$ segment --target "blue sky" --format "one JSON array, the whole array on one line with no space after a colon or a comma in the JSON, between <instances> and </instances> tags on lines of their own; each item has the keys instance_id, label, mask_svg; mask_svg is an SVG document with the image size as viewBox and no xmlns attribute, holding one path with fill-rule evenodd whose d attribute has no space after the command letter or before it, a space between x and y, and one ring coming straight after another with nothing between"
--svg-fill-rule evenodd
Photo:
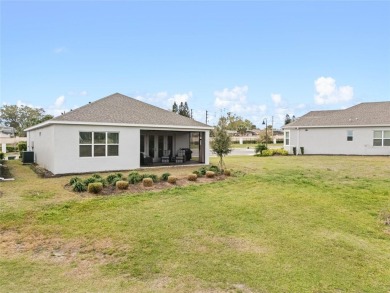
<instances>
[{"instance_id":1,"label":"blue sky","mask_svg":"<svg viewBox=\"0 0 390 293\"><path fill-rule=\"evenodd\" d=\"M362 102L390 100L390 1L325 1L321 2L303 1L228 1L176 2L160 1L152 2L106 1L1 1L1 79L0 104L21 104L44 108L48 113L57 115L116 92L127 95L169 110L174 101L187 101L197 120L204 122L206 109L209 113L209 124L215 124L217 117L229 111L260 125L264 118L273 119L275 127L281 127L286 114L300 116L312 110L341 109Z\"/></svg>"}]
</instances>

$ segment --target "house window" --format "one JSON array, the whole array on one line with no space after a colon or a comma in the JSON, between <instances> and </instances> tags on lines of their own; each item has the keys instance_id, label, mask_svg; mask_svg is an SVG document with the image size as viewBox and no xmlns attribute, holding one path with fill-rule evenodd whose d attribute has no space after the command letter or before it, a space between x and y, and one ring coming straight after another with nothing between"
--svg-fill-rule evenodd
<instances>
[{"instance_id":1,"label":"house window","mask_svg":"<svg viewBox=\"0 0 390 293\"><path fill-rule=\"evenodd\" d=\"M348 130L347 133L347 141L353 141L353 131L352 130Z\"/></svg>"},{"instance_id":2,"label":"house window","mask_svg":"<svg viewBox=\"0 0 390 293\"><path fill-rule=\"evenodd\" d=\"M390 146L390 130L388 131L374 131L373 140L373 146Z\"/></svg>"},{"instance_id":3,"label":"house window","mask_svg":"<svg viewBox=\"0 0 390 293\"><path fill-rule=\"evenodd\" d=\"M290 145L290 131L286 131L285 134L285 145L288 146Z\"/></svg>"},{"instance_id":4,"label":"house window","mask_svg":"<svg viewBox=\"0 0 390 293\"><path fill-rule=\"evenodd\" d=\"M115 156L119 156L119 133L107 132L79 132L79 157L94 157Z\"/></svg>"}]
</instances>

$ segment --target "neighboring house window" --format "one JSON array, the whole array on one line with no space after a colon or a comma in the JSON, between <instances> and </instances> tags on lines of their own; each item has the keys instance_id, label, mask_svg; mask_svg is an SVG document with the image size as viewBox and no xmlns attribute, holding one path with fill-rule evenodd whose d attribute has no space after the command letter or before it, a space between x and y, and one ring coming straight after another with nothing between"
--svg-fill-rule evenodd
<instances>
[{"instance_id":1,"label":"neighboring house window","mask_svg":"<svg viewBox=\"0 0 390 293\"><path fill-rule=\"evenodd\" d=\"M285 144L286 146L290 145L290 131L286 131L285 134Z\"/></svg>"},{"instance_id":2,"label":"neighboring house window","mask_svg":"<svg viewBox=\"0 0 390 293\"><path fill-rule=\"evenodd\" d=\"M348 130L347 133L347 141L353 141L353 131L352 130Z\"/></svg>"},{"instance_id":3,"label":"neighboring house window","mask_svg":"<svg viewBox=\"0 0 390 293\"><path fill-rule=\"evenodd\" d=\"M79 132L79 153L80 157L91 157L118 156L119 152L119 133L107 132Z\"/></svg>"},{"instance_id":4,"label":"neighboring house window","mask_svg":"<svg viewBox=\"0 0 390 293\"><path fill-rule=\"evenodd\" d=\"M390 130L388 131L374 131L373 146L390 146Z\"/></svg>"}]
</instances>

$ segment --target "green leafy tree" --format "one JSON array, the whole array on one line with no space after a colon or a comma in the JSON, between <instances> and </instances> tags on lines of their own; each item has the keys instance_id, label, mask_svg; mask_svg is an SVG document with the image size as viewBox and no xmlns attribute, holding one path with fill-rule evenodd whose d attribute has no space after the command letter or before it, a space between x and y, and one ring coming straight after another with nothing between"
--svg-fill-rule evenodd
<instances>
[{"instance_id":1,"label":"green leafy tree","mask_svg":"<svg viewBox=\"0 0 390 293\"><path fill-rule=\"evenodd\" d=\"M286 125L292 122L290 117L289 114L286 114L285 121L285 125Z\"/></svg>"},{"instance_id":2,"label":"green leafy tree","mask_svg":"<svg viewBox=\"0 0 390 293\"><path fill-rule=\"evenodd\" d=\"M176 102L174 102L172 108L172 112L177 113L178 113L178 106Z\"/></svg>"},{"instance_id":3,"label":"green leafy tree","mask_svg":"<svg viewBox=\"0 0 390 293\"><path fill-rule=\"evenodd\" d=\"M225 164L222 158L231 152L231 139L226 130L225 124L221 123L219 125L215 127L214 132L214 137L211 143L211 147L214 153L216 153L219 158L219 165L220 169L225 169Z\"/></svg>"},{"instance_id":4,"label":"green leafy tree","mask_svg":"<svg viewBox=\"0 0 390 293\"><path fill-rule=\"evenodd\" d=\"M6 105L0 108L0 123L14 128L16 129L16 136L25 136L24 129L40 123L53 118L53 116L45 114L44 109L40 108L32 108L28 106Z\"/></svg>"},{"instance_id":5,"label":"green leafy tree","mask_svg":"<svg viewBox=\"0 0 390 293\"><path fill-rule=\"evenodd\" d=\"M242 135L246 133L247 130L251 130L256 128L256 127L252 122L247 119L243 120L243 118L232 113L233 112L228 112L224 118L224 116L220 117L219 121L220 123L224 123L226 126L226 130L232 130L236 131Z\"/></svg>"},{"instance_id":6,"label":"green leafy tree","mask_svg":"<svg viewBox=\"0 0 390 293\"><path fill-rule=\"evenodd\" d=\"M187 102L183 103L184 102L181 102L178 108L178 111L175 113L179 113L178 114L186 117L190 117L190 112ZM177 104L176 105L177 107Z\"/></svg>"}]
</instances>

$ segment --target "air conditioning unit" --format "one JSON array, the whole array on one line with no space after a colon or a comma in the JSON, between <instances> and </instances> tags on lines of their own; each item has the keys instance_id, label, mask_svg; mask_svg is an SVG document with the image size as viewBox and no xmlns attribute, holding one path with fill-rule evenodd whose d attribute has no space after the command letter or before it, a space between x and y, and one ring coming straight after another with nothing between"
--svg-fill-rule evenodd
<instances>
[{"instance_id":1,"label":"air conditioning unit","mask_svg":"<svg viewBox=\"0 0 390 293\"><path fill-rule=\"evenodd\" d=\"M22 154L22 163L25 164L30 164L34 163L34 152L32 151L23 151Z\"/></svg>"}]
</instances>

